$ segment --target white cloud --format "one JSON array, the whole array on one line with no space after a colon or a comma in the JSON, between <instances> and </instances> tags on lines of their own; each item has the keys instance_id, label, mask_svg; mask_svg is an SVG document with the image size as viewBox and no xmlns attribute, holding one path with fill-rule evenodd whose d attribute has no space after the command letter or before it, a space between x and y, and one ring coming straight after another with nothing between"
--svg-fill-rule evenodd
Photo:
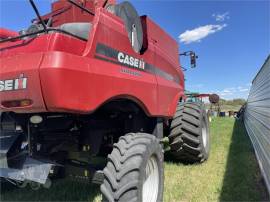
<instances>
[{"instance_id":1,"label":"white cloud","mask_svg":"<svg viewBox=\"0 0 270 202\"><path fill-rule=\"evenodd\" d=\"M244 88L239 90L241 92L246 92L250 90L248 88Z\"/></svg>"},{"instance_id":2,"label":"white cloud","mask_svg":"<svg viewBox=\"0 0 270 202\"><path fill-rule=\"evenodd\" d=\"M239 92L244 92L249 91L249 88L240 86L237 87L239 88L237 88Z\"/></svg>"},{"instance_id":3,"label":"white cloud","mask_svg":"<svg viewBox=\"0 0 270 202\"><path fill-rule=\"evenodd\" d=\"M227 26L227 24L219 25L215 25L211 24L209 25L201 26L196 28L192 30L187 30L183 33L179 35L180 42L187 44L194 42L199 42L204 38L211 34L213 34L219 31L220 31Z\"/></svg>"},{"instance_id":4,"label":"white cloud","mask_svg":"<svg viewBox=\"0 0 270 202\"><path fill-rule=\"evenodd\" d=\"M222 14L212 14L212 17L214 17L216 21L221 22L226 21L224 20L230 19L229 12L226 12Z\"/></svg>"},{"instance_id":5,"label":"white cloud","mask_svg":"<svg viewBox=\"0 0 270 202\"><path fill-rule=\"evenodd\" d=\"M221 98L227 99L242 98L247 98L248 94L250 89L245 85L244 87L242 86L226 88L222 90L215 92L221 96Z\"/></svg>"},{"instance_id":6,"label":"white cloud","mask_svg":"<svg viewBox=\"0 0 270 202\"><path fill-rule=\"evenodd\" d=\"M233 92L232 91L227 89L224 89L222 93L224 94L228 94Z\"/></svg>"}]
</instances>

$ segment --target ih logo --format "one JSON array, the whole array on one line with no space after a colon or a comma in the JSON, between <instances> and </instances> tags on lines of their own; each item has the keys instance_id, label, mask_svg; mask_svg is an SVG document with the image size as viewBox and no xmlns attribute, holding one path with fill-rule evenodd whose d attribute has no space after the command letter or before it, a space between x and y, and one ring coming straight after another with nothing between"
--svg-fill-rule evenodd
<instances>
[{"instance_id":1,"label":"ih logo","mask_svg":"<svg viewBox=\"0 0 270 202\"><path fill-rule=\"evenodd\" d=\"M15 90L26 89L27 87L27 78L22 74L18 77L20 78L12 79L4 80L0 80L0 92L5 91L10 91Z\"/></svg>"}]
</instances>

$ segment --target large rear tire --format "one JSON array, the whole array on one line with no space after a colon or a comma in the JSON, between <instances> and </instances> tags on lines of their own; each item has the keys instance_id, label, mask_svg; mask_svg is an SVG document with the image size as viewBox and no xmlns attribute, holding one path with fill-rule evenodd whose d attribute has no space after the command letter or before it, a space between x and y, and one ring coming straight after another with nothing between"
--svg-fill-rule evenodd
<instances>
[{"instance_id":1,"label":"large rear tire","mask_svg":"<svg viewBox=\"0 0 270 202\"><path fill-rule=\"evenodd\" d=\"M202 162L208 159L210 148L209 122L205 109L204 104L200 103L187 102L185 103L179 103L174 117L171 123L170 127L169 142L172 156L177 160L184 162L191 163Z\"/></svg>"},{"instance_id":2,"label":"large rear tire","mask_svg":"<svg viewBox=\"0 0 270 202\"><path fill-rule=\"evenodd\" d=\"M104 182L101 186L101 190L103 198L103 201L118 202L158 202L162 201L163 195L164 170L163 165L163 150L157 138L152 135L141 133L130 133L120 138L118 143L114 145L114 148L112 152L108 157L108 163L104 170L104 175L105 177Z\"/></svg>"}]
</instances>

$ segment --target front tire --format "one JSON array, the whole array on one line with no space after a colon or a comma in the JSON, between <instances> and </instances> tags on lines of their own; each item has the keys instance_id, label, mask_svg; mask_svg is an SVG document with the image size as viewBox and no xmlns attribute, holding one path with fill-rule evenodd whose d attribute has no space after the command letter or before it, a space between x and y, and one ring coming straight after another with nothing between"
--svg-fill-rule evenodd
<instances>
[{"instance_id":1,"label":"front tire","mask_svg":"<svg viewBox=\"0 0 270 202\"><path fill-rule=\"evenodd\" d=\"M177 160L190 163L202 162L208 159L210 148L209 122L203 103L185 102L187 103L179 103L174 117L171 123L170 127L169 142L172 156Z\"/></svg>"},{"instance_id":2,"label":"front tire","mask_svg":"<svg viewBox=\"0 0 270 202\"><path fill-rule=\"evenodd\" d=\"M116 202L159 202L163 200L163 182L164 184L163 151L158 139L152 135L143 133L129 133L128 135L122 136L117 144L114 144L114 148L112 152L108 157L108 163L104 170L104 174L105 178L103 183L101 186L101 190L103 198L103 201Z\"/></svg>"}]
</instances>

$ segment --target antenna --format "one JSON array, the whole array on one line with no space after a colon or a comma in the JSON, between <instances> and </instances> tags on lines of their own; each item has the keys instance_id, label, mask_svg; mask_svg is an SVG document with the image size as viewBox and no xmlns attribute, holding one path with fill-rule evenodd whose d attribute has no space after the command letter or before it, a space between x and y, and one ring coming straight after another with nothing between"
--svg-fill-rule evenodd
<instances>
[{"instance_id":1,"label":"antenna","mask_svg":"<svg viewBox=\"0 0 270 202\"><path fill-rule=\"evenodd\" d=\"M37 16L45 31L47 31L47 27L45 23L41 17L37 8L33 0L29 0L29 1L35 12Z\"/></svg>"}]
</instances>

